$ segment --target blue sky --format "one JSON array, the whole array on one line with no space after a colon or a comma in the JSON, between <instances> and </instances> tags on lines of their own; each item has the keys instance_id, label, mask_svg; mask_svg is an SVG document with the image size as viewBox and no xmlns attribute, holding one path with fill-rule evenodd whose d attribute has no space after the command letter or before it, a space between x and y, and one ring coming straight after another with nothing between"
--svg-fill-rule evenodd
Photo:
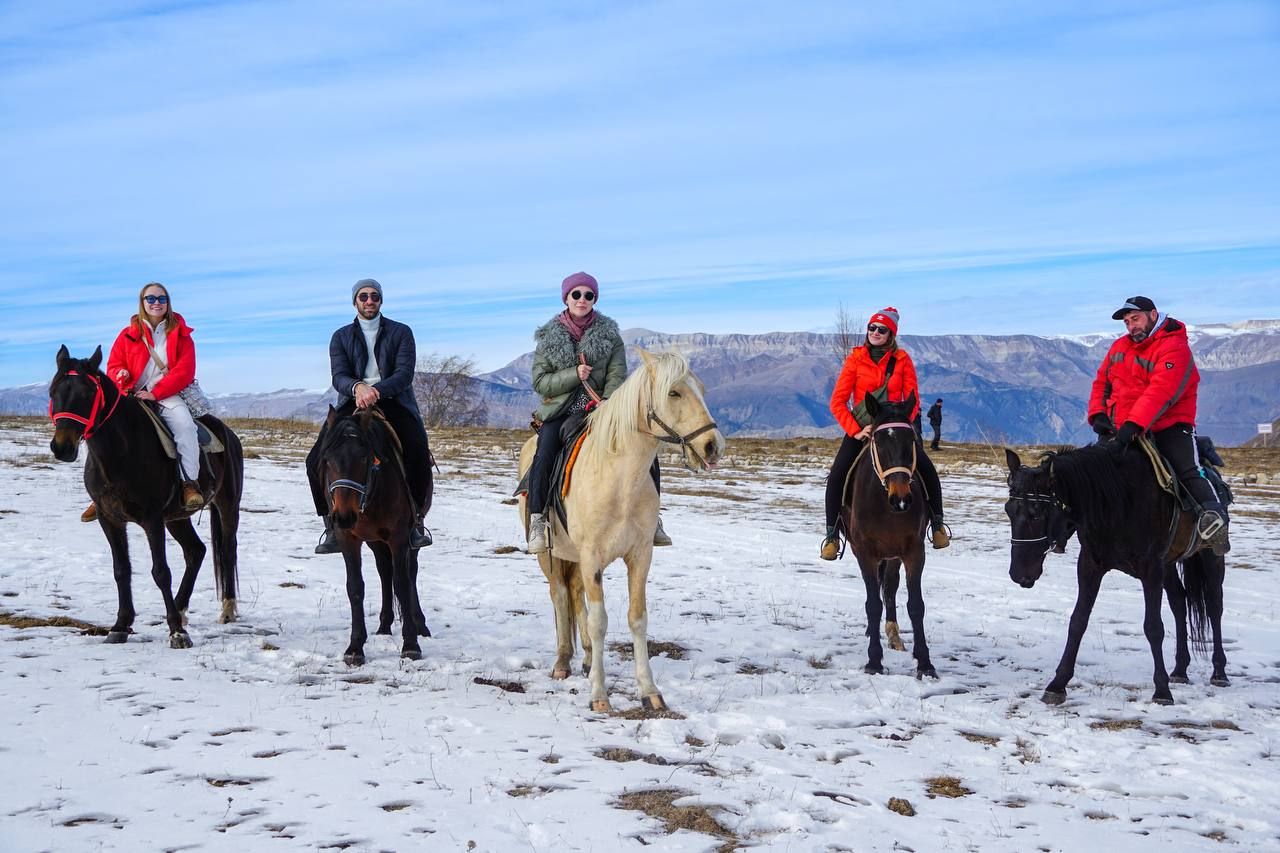
<instances>
[{"instance_id":1,"label":"blue sky","mask_svg":"<svg viewBox=\"0 0 1280 853\"><path fill-rule=\"evenodd\" d=\"M623 324L679 333L830 329L839 302L861 316L894 303L907 333L1070 333L1114 330L1108 314L1124 297L1142 292L1190 323L1280 317L1280 8L1275 3L703 3L140 2L0 3L0 298L15 309L0 335L0 387L47 379L59 343L79 354L112 343L147 280L165 281L196 334L201 382L213 392L325 386L329 333L351 318L350 284L368 275L384 283L387 315L413 325L421 352L461 354L492 370L531 348L531 330L559 309L559 279L582 268L602 280L601 309Z\"/></svg>"}]
</instances>

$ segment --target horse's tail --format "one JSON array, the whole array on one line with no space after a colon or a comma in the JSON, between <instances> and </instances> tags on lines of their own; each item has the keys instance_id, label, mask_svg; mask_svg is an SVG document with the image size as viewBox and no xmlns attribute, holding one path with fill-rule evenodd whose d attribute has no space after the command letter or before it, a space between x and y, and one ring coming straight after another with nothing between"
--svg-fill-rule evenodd
<instances>
[{"instance_id":1,"label":"horse's tail","mask_svg":"<svg viewBox=\"0 0 1280 853\"><path fill-rule=\"evenodd\" d=\"M1193 555L1182 563L1182 578L1185 591L1187 604L1189 637L1195 653L1199 657L1206 657L1209 651L1206 636L1206 625L1208 621L1208 590L1210 579L1206 561L1212 559L1206 552L1202 551Z\"/></svg>"}]
</instances>

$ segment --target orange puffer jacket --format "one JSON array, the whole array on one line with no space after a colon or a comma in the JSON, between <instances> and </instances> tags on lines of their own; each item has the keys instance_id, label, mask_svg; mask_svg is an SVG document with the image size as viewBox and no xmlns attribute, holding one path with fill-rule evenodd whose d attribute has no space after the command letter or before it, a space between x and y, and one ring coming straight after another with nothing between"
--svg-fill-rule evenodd
<instances>
[{"instance_id":1,"label":"orange puffer jacket","mask_svg":"<svg viewBox=\"0 0 1280 853\"><path fill-rule=\"evenodd\" d=\"M829 406L833 415L847 434L854 437L868 423L859 423L852 410L857 409L867 393L878 389L885 383L885 373L890 360L896 361L886 394L886 402L901 403L914 393L916 402L909 419L913 421L919 414L919 397L916 372L911 357L903 350L895 348L882 357L879 363L873 362L865 344L854 348L847 357L834 387Z\"/></svg>"}]
</instances>

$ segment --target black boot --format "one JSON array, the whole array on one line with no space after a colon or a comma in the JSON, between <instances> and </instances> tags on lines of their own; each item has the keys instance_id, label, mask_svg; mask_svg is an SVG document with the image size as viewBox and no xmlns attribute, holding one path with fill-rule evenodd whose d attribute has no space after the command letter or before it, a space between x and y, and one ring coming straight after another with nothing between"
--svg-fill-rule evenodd
<instances>
[{"instance_id":1,"label":"black boot","mask_svg":"<svg viewBox=\"0 0 1280 853\"><path fill-rule=\"evenodd\" d=\"M324 532L321 537L314 550L314 554L323 555L340 553L341 550L337 542L336 536L333 529L333 521L330 515L323 516L324 526Z\"/></svg>"},{"instance_id":2,"label":"black boot","mask_svg":"<svg viewBox=\"0 0 1280 853\"><path fill-rule=\"evenodd\" d=\"M423 524L420 520L414 527L411 532L409 542L410 548L416 550L433 544L433 539L429 531L425 529Z\"/></svg>"}]
</instances>

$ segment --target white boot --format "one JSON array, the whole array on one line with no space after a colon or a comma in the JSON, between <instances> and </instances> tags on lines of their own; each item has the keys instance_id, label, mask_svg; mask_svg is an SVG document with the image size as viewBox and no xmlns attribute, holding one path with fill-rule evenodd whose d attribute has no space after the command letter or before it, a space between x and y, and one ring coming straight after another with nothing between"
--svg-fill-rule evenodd
<instances>
[{"instance_id":1,"label":"white boot","mask_svg":"<svg viewBox=\"0 0 1280 853\"><path fill-rule=\"evenodd\" d=\"M535 513L530 515L527 546L528 553L533 554L543 553L549 550L548 523L544 513Z\"/></svg>"},{"instance_id":2,"label":"white boot","mask_svg":"<svg viewBox=\"0 0 1280 853\"><path fill-rule=\"evenodd\" d=\"M663 527L661 516L659 514L653 541L654 547L669 546L673 544L672 540Z\"/></svg>"}]
</instances>

